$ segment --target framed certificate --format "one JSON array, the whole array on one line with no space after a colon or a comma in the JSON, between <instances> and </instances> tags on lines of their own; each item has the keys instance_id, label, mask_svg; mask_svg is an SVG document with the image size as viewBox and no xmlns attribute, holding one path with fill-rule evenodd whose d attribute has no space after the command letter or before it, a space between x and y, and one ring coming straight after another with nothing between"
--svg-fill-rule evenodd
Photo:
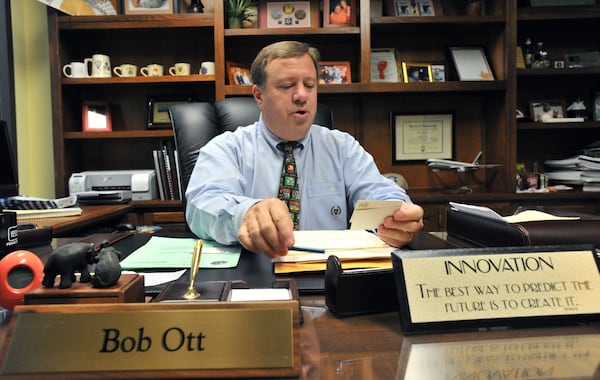
<instances>
[{"instance_id":1,"label":"framed certificate","mask_svg":"<svg viewBox=\"0 0 600 380\"><path fill-rule=\"evenodd\" d=\"M450 53L452 58L460 81L492 81L495 79L490 66L488 62L484 51L482 47L450 47Z\"/></svg>"},{"instance_id":2,"label":"framed certificate","mask_svg":"<svg viewBox=\"0 0 600 380\"><path fill-rule=\"evenodd\" d=\"M453 137L453 115L449 113L439 114L405 114L391 113L392 135L392 142L393 146L392 153L392 159L394 163L410 160L425 160L430 158L445 159L452 159Z\"/></svg>"}]
</instances>

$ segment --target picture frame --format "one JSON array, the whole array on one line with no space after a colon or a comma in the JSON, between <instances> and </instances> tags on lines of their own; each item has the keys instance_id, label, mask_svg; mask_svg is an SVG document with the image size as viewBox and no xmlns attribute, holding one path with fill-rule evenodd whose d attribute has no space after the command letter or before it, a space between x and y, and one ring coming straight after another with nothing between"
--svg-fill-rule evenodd
<instances>
[{"instance_id":1,"label":"picture frame","mask_svg":"<svg viewBox=\"0 0 600 380\"><path fill-rule=\"evenodd\" d=\"M453 159L453 121L454 117L453 113L413 114L404 114L396 112L392 112L390 118L391 118L392 140L392 162L397 163L408 161L415 161L426 160L431 158L440 159Z\"/></svg>"},{"instance_id":2,"label":"picture frame","mask_svg":"<svg viewBox=\"0 0 600 380\"><path fill-rule=\"evenodd\" d=\"M593 104L593 120L598 122L599 120L600 122L600 91L596 91L594 95Z\"/></svg>"},{"instance_id":3,"label":"picture frame","mask_svg":"<svg viewBox=\"0 0 600 380\"><path fill-rule=\"evenodd\" d=\"M565 100L559 99L550 99L546 100L543 99L539 100L532 100L529 102L530 108L530 115L531 119L535 122L541 122L547 118L551 119L564 118L566 114ZM546 104L550 108L546 111L544 108Z\"/></svg>"},{"instance_id":4,"label":"picture frame","mask_svg":"<svg viewBox=\"0 0 600 380\"><path fill-rule=\"evenodd\" d=\"M162 2L159 7L145 7L139 6L139 0L123 0L124 4L123 10L125 15L134 15L141 14L145 15L152 14L174 14L174 0L161 0Z\"/></svg>"},{"instance_id":5,"label":"picture frame","mask_svg":"<svg viewBox=\"0 0 600 380\"><path fill-rule=\"evenodd\" d=\"M381 48L379 49L371 49L371 53L370 78L371 82L389 82L394 83L402 81L402 71L397 62L396 57L397 51L393 48Z\"/></svg>"},{"instance_id":6,"label":"picture frame","mask_svg":"<svg viewBox=\"0 0 600 380\"><path fill-rule=\"evenodd\" d=\"M291 28L304 27L308 28L312 26L310 1L289 1L283 2L260 0L259 5L259 24L261 28Z\"/></svg>"},{"instance_id":7,"label":"picture frame","mask_svg":"<svg viewBox=\"0 0 600 380\"><path fill-rule=\"evenodd\" d=\"M323 5L323 27L340 27L357 26L357 21L356 14L358 7L357 0L324 0Z\"/></svg>"},{"instance_id":8,"label":"picture frame","mask_svg":"<svg viewBox=\"0 0 600 380\"><path fill-rule=\"evenodd\" d=\"M247 86L253 84L251 77L250 68L246 65L230 61L227 61L226 64L228 79L230 85L242 85Z\"/></svg>"},{"instance_id":9,"label":"picture frame","mask_svg":"<svg viewBox=\"0 0 600 380\"><path fill-rule=\"evenodd\" d=\"M82 104L82 132L108 132L112 131L112 121L110 103L105 101L84 101Z\"/></svg>"},{"instance_id":10,"label":"picture frame","mask_svg":"<svg viewBox=\"0 0 600 380\"><path fill-rule=\"evenodd\" d=\"M432 64L431 67L432 76L431 74L432 82L445 82L446 80L446 72L445 65L443 64Z\"/></svg>"},{"instance_id":11,"label":"picture frame","mask_svg":"<svg viewBox=\"0 0 600 380\"><path fill-rule=\"evenodd\" d=\"M402 62L402 67L403 77L404 83L421 82L433 82L431 64L425 63L416 63Z\"/></svg>"},{"instance_id":12,"label":"picture frame","mask_svg":"<svg viewBox=\"0 0 600 380\"><path fill-rule=\"evenodd\" d=\"M457 74L459 81L491 81L496 80L486 57L483 47L450 47L449 49Z\"/></svg>"},{"instance_id":13,"label":"picture frame","mask_svg":"<svg viewBox=\"0 0 600 380\"><path fill-rule=\"evenodd\" d=\"M439 0L422 0L418 1L412 0L387 0L387 12L389 16L403 17L426 16L443 16L443 11Z\"/></svg>"},{"instance_id":14,"label":"picture frame","mask_svg":"<svg viewBox=\"0 0 600 380\"><path fill-rule=\"evenodd\" d=\"M352 82L351 77L351 65L349 61L331 62L333 61L326 61L324 62L319 62L318 83L321 84L346 84Z\"/></svg>"},{"instance_id":15,"label":"picture frame","mask_svg":"<svg viewBox=\"0 0 600 380\"><path fill-rule=\"evenodd\" d=\"M191 97L183 97L149 97L147 100L147 129L166 129L172 127L169 111L169 107L176 104L187 103L194 101Z\"/></svg>"}]
</instances>

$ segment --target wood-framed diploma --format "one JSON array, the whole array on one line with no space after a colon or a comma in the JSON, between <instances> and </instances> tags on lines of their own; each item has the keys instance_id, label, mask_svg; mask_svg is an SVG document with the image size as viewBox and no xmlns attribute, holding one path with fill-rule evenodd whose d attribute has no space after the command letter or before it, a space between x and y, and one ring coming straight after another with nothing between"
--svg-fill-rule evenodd
<instances>
[{"instance_id":1,"label":"wood-framed diploma","mask_svg":"<svg viewBox=\"0 0 600 380\"><path fill-rule=\"evenodd\" d=\"M588 322L600 320L600 298L597 293L600 288L600 262L592 245L567 245L557 246L473 248L423 251L394 251L392 258L399 300L402 331L417 332L534 326L563 323Z\"/></svg>"},{"instance_id":2,"label":"wood-framed diploma","mask_svg":"<svg viewBox=\"0 0 600 380\"><path fill-rule=\"evenodd\" d=\"M401 114L393 112L391 115L392 133L393 162L396 163L401 161L416 160L425 160L430 158L443 159L451 159L453 152L453 114L449 113L431 114Z\"/></svg>"}]
</instances>

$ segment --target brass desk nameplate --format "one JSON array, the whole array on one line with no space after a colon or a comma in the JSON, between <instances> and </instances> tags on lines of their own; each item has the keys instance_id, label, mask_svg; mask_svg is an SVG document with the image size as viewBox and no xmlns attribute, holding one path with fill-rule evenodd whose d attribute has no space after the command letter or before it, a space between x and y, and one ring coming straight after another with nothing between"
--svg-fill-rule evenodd
<instances>
[{"instance_id":1,"label":"brass desk nameplate","mask_svg":"<svg viewBox=\"0 0 600 380\"><path fill-rule=\"evenodd\" d=\"M12 335L9 344L3 347L2 377L22 379L35 375L45 378L80 378L89 373L107 377L150 378L176 377L180 378L257 377L263 378L280 377L299 377L300 369L298 319L298 300L291 301L120 304L23 306L16 309L16 317L11 320Z\"/></svg>"},{"instance_id":2,"label":"brass desk nameplate","mask_svg":"<svg viewBox=\"0 0 600 380\"><path fill-rule=\"evenodd\" d=\"M402 330L406 332L418 332L528 326L539 326L543 323L552 324L600 321L600 261L591 245L565 246L506 247L414 251L396 250L392 256L399 301Z\"/></svg>"}]
</instances>

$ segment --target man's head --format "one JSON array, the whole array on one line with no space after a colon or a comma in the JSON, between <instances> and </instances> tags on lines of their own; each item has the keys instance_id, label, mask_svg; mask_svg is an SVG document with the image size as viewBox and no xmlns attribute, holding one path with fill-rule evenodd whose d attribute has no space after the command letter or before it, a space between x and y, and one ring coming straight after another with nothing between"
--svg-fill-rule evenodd
<instances>
[{"instance_id":1,"label":"man's head","mask_svg":"<svg viewBox=\"0 0 600 380\"><path fill-rule=\"evenodd\" d=\"M305 43L293 41L282 41L264 47L257 55L252 65L251 70L253 84L253 95L262 112L263 120L270 131L285 140L298 140L305 136L315 117L317 108L317 77L319 54L316 49Z\"/></svg>"}]
</instances>

